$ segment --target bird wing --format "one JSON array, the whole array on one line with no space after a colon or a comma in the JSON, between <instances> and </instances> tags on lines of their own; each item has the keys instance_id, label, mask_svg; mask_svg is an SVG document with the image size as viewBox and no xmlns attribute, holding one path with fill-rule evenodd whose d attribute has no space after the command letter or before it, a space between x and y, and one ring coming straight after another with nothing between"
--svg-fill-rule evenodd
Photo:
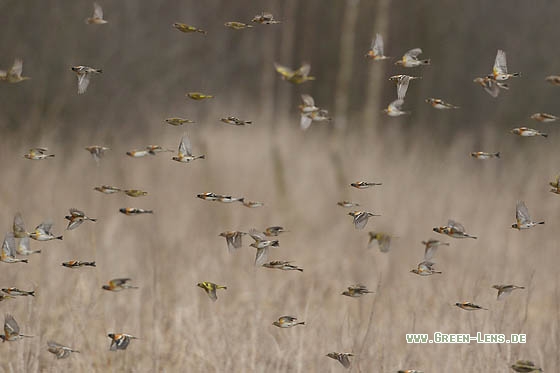
<instances>
[{"instance_id":1,"label":"bird wing","mask_svg":"<svg viewBox=\"0 0 560 373\"><path fill-rule=\"evenodd\" d=\"M301 116L300 122L300 126L302 130L306 130L311 126L312 122L312 118L304 113L302 113Z\"/></svg>"},{"instance_id":2,"label":"bird wing","mask_svg":"<svg viewBox=\"0 0 560 373\"><path fill-rule=\"evenodd\" d=\"M314 100L312 96L306 94L302 94L301 97L303 101L306 106L315 106Z\"/></svg>"},{"instance_id":3,"label":"bird wing","mask_svg":"<svg viewBox=\"0 0 560 373\"><path fill-rule=\"evenodd\" d=\"M384 50L384 43L381 34L377 33L375 38L373 42L372 43L372 50L374 51L374 55L377 56L383 56Z\"/></svg>"},{"instance_id":4,"label":"bird wing","mask_svg":"<svg viewBox=\"0 0 560 373\"><path fill-rule=\"evenodd\" d=\"M381 237L378 238L379 250L384 253L388 252L390 250L391 240L391 236L387 234L382 234Z\"/></svg>"},{"instance_id":5,"label":"bird wing","mask_svg":"<svg viewBox=\"0 0 560 373\"><path fill-rule=\"evenodd\" d=\"M294 73L296 74L303 77L307 77L310 71L310 65L308 64L304 64Z\"/></svg>"},{"instance_id":6,"label":"bird wing","mask_svg":"<svg viewBox=\"0 0 560 373\"><path fill-rule=\"evenodd\" d=\"M71 208L70 207L69 212L73 217L85 217L85 213L84 212L79 210L75 208Z\"/></svg>"},{"instance_id":7,"label":"bird wing","mask_svg":"<svg viewBox=\"0 0 560 373\"><path fill-rule=\"evenodd\" d=\"M192 156L192 145L186 134L181 138L181 141L179 147L178 152L180 156Z\"/></svg>"},{"instance_id":8,"label":"bird wing","mask_svg":"<svg viewBox=\"0 0 560 373\"><path fill-rule=\"evenodd\" d=\"M403 76L398 80L397 85L397 96L399 100L404 100L405 96L406 95L410 80L410 76Z\"/></svg>"},{"instance_id":9,"label":"bird wing","mask_svg":"<svg viewBox=\"0 0 560 373\"><path fill-rule=\"evenodd\" d=\"M260 232L253 228L251 228L249 232L249 234L255 241L260 242L258 241L263 241L266 239L264 234L261 232Z\"/></svg>"},{"instance_id":10,"label":"bird wing","mask_svg":"<svg viewBox=\"0 0 560 373\"><path fill-rule=\"evenodd\" d=\"M52 229L53 223L49 221L44 221L36 227L36 230L39 230L45 233L46 234L50 234Z\"/></svg>"},{"instance_id":11,"label":"bird wing","mask_svg":"<svg viewBox=\"0 0 560 373\"><path fill-rule=\"evenodd\" d=\"M9 72L12 74L20 76L22 73L23 65L23 61L20 59L16 59Z\"/></svg>"},{"instance_id":12,"label":"bird wing","mask_svg":"<svg viewBox=\"0 0 560 373\"><path fill-rule=\"evenodd\" d=\"M20 254L28 253L30 250L30 242L29 237L25 236L26 237L21 238L17 249L17 253Z\"/></svg>"},{"instance_id":13,"label":"bird wing","mask_svg":"<svg viewBox=\"0 0 560 373\"><path fill-rule=\"evenodd\" d=\"M363 229L366 225L368 221L369 217L367 213L361 213L354 217L354 224L356 229Z\"/></svg>"},{"instance_id":14,"label":"bird wing","mask_svg":"<svg viewBox=\"0 0 560 373\"><path fill-rule=\"evenodd\" d=\"M20 330L19 326L13 316L9 314L8 313L5 317L4 330L6 337L13 335L19 335Z\"/></svg>"},{"instance_id":15,"label":"bird wing","mask_svg":"<svg viewBox=\"0 0 560 373\"><path fill-rule=\"evenodd\" d=\"M242 245L242 234L236 234L233 238L232 240L233 248L236 249L241 247Z\"/></svg>"},{"instance_id":16,"label":"bird wing","mask_svg":"<svg viewBox=\"0 0 560 373\"><path fill-rule=\"evenodd\" d=\"M350 361L348 355L344 354L338 356L340 357L338 358L340 362L345 368L349 368L350 366Z\"/></svg>"},{"instance_id":17,"label":"bird wing","mask_svg":"<svg viewBox=\"0 0 560 373\"><path fill-rule=\"evenodd\" d=\"M83 73L78 75L77 74L78 84L78 94L82 94L86 91L90 81L89 74L87 73Z\"/></svg>"},{"instance_id":18,"label":"bird wing","mask_svg":"<svg viewBox=\"0 0 560 373\"><path fill-rule=\"evenodd\" d=\"M449 219L448 222L448 227L452 228L459 232L465 232L465 228L459 223L453 220Z\"/></svg>"},{"instance_id":19,"label":"bird wing","mask_svg":"<svg viewBox=\"0 0 560 373\"><path fill-rule=\"evenodd\" d=\"M226 241L229 253L235 250L236 249L234 241L234 237L226 237Z\"/></svg>"},{"instance_id":20,"label":"bird wing","mask_svg":"<svg viewBox=\"0 0 560 373\"><path fill-rule=\"evenodd\" d=\"M291 69L289 68L276 63L274 65L277 72L283 76L285 77L289 77L294 75L296 73Z\"/></svg>"},{"instance_id":21,"label":"bird wing","mask_svg":"<svg viewBox=\"0 0 560 373\"><path fill-rule=\"evenodd\" d=\"M418 54L419 56L422 52L422 49L420 48L415 48L406 52L404 56L406 58L404 59L417 60Z\"/></svg>"},{"instance_id":22,"label":"bird wing","mask_svg":"<svg viewBox=\"0 0 560 373\"><path fill-rule=\"evenodd\" d=\"M16 236L25 235L26 235L26 233L24 221L22 216L19 212L14 216L13 225L13 231Z\"/></svg>"},{"instance_id":23,"label":"bird wing","mask_svg":"<svg viewBox=\"0 0 560 373\"><path fill-rule=\"evenodd\" d=\"M103 11L101 7L98 3L94 3L93 5L94 9L93 18L103 19Z\"/></svg>"},{"instance_id":24,"label":"bird wing","mask_svg":"<svg viewBox=\"0 0 560 373\"><path fill-rule=\"evenodd\" d=\"M10 257L15 257L16 252L16 248L15 239L13 232L7 232L5 236L2 246L2 250L4 254Z\"/></svg>"},{"instance_id":25,"label":"bird wing","mask_svg":"<svg viewBox=\"0 0 560 373\"><path fill-rule=\"evenodd\" d=\"M516 219L519 225L520 224L530 222L531 220L528 210L528 209L523 201L518 201L516 205Z\"/></svg>"},{"instance_id":26,"label":"bird wing","mask_svg":"<svg viewBox=\"0 0 560 373\"><path fill-rule=\"evenodd\" d=\"M493 97L495 98L499 95L500 91L500 89L498 85L492 80L488 79L486 83L485 82L484 90Z\"/></svg>"},{"instance_id":27,"label":"bird wing","mask_svg":"<svg viewBox=\"0 0 560 373\"><path fill-rule=\"evenodd\" d=\"M507 74L507 66L506 55L505 51L501 50L498 50L497 53L493 69L494 73L503 74Z\"/></svg>"},{"instance_id":28,"label":"bird wing","mask_svg":"<svg viewBox=\"0 0 560 373\"><path fill-rule=\"evenodd\" d=\"M255 260L255 266L261 266L265 263L267 262L268 256L268 247L264 247L264 248L257 249Z\"/></svg>"},{"instance_id":29,"label":"bird wing","mask_svg":"<svg viewBox=\"0 0 560 373\"><path fill-rule=\"evenodd\" d=\"M397 99L390 103L389 106L392 110L396 110L400 111L403 104L404 104L404 100L402 99Z\"/></svg>"}]
</instances>

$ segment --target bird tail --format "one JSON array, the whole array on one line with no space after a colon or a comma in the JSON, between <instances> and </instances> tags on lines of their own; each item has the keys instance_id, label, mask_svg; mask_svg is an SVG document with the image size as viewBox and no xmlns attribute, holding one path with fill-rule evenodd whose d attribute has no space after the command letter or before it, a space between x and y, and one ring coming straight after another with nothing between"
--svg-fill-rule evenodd
<instances>
[{"instance_id":1,"label":"bird tail","mask_svg":"<svg viewBox=\"0 0 560 373\"><path fill-rule=\"evenodd\" d=\"M227 288L227 286L217 286L217 289L222 289L226 290Z\"/></svg>"},{"instance_id":2,"label":"bird tail","mask_svg":"<svg viewBox=\"0 0 560 373\"><path fill-rule=\"evenodd\" d=\"M478 238L476 236L466 235L466 237L476 239Z\"/></svg>"},{"instance_id":3,"label":"bird tail","mask_svg":"<svg viewBox=\"0 0 560 373\"><path fill-rule=\"evenodd\" d=\"M545 221L540 221L542 222L538 222L537 224L545 224Z\"/></svg>"},{"instance_id":4,"label":"bird tail","mask_svg":"<svg viewBox=\"0 0 560 373\"><path fill-rule=\"evenodd\" d=\"M431 63L431 59L426 59L428 60L421 60L420 62L425 65L430 65Z\"/></svg>"},{"instance_id":5,"label":"bird tail","mask_svg":"<svg viewBox=\"0 0 560 373\"><path fill-rule=\"evenodd\" d=\"M521 73L512 73L511 75L514 77L520 77L521 75Z\"/></svg>"},{"instance_id":6,"label":"bird tail","mask_svg":"<svg viewBox=\"0 0 560 373\"><path fill-rule=\"evenodd\" d=\"M498 158L500 158L500 152L496 152L498 153L495 153L495 156Z\"/></svg>"},{"instance_id":7,"label":"bird tail","mask_svg":"<svg viewBox=\"0 0 560 373\"><path fill-rule=\"evenodd\" d=\"M101 73L104 71L101 69L97 69L96 71L97 73Z\"/></svg>"},{"instance_id":8,"label":"bird tail","mask_svg":"<svg viewBox=\"0 0 560 373\"><path fill-rule=\"evenodd\" d=\"M87 219L93 222L95 222L99 219L93 218L89 218Z\"/></svg>"},{"instance_id":9,"label":"bird tail","mask_svg":"<svg viewBox=\"0 0 560 373\"><path fill-rule=\"evenodd\" d=\"M28 259L21 259L20 261L24 263L28 263Z\"/></svg>"},{"instance_id":10,"label":"bird tail","mask_svg":"<svg viewBox=\"0 0 560 373\"><path fill-rule=\"evenodd\" d=\"M548 134L544 133L540 133L540 135L546 138L548 137Z\"/></svg>"},{"instance_id":11,"label":"bird tail","mask_svg":"<svg viewBox=\"0 0 560 373\"><path fill-rule=\"evenodd\" d=\"M279 245L279 241L277 240L276 240L272 242L271 246L276 247L280 246Z\"/></svg>"},{"instance_id":12,"label":"bird tail","mask_svg":"<svg viewBox=\"0 0 560 373\"><path fill-rule=\"evenodd\" d=\"M35 295L35 291L29 291L31 292L27 292L27 294L34 297Z\"/></svg>"},{"instance_id":13,"label":"bird tail","mask_svg":"<svg viewBox=\"0 0 560 373\"><path fill-rule=\"evenodd\" d=\"M205 155L201 155L197 158L202 159L206 159L206 156Z\"/></svg>"},{"instance_id":14,"label":"bird tail","mask_svg":"<svg viewBox=\"0 0 560 373\"><path fill-rule=\"evenodd\" d=\"M63 236L62 235L57 237L56 238L56 239L63 240Z\"/></svg>"},{"instance_id":15,"label":"bird tail","mask_svg":"<svg viewBox=\"0 0 560 373\"><path fill-rule=\"evenodd\" d=\"M92 262L84 262L84 265L89 266L96 267L96 262L94 261Z\"/></svg>"}]
</instances>

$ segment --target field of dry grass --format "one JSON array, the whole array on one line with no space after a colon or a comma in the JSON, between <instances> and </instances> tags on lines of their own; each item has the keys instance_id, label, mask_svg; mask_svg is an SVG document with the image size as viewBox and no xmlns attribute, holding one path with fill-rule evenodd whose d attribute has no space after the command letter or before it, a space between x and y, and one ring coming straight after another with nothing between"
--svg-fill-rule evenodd
<instances>
[{"instance_id":1,"label":"field of dry grass","mask_svg":"<svg viewBox=\"0 0 560 373\"><path fill-rule=\"evenodd\" d=\"M549 372L558 366L560 303L557 244L560 197L548 192L547 182L559 171L554 158L556 132L548 139L522 139L488 128L480 145L460 133L448 144L424 135L410 142L404 122L387 120L363 135L333 136L320 124L304 134L295 123L272 131L258 124L244 128L227 127L211 117L187 130L197 154L204 153L208 159L188 164L172 163L169 152L142 159L127 158L125 151L155 142L175 149L184 130L157 125L161 118L151 118L155 129L143 136L119 136L119 130L76 139L71 146L62 146L62 140L53 136L28 142L3 140L0 149L0 169L4 170L0 196L3 209L0 225L10 230L14 213L21 211L29 229L48 217L55 221L54 232L63 232L66 209L76 206L99 220L64 233L64 240L31 244L44 252L30 258L30 264L0 264L0 285L36 290L37 297L12 299L0 303L0 314L12 313L25 333L37 337L0 345L0 371L219 372L340 372L345 368L324 355L332 351L355 352L352 372L395 372L399 369L419 369L429 372L467 371L506 372L516 359L532 359ZM280 237L280 247L271 251L271 259L294 260L305 272L285 272L254 267L250 237L244 237L244 247L229 255L220 231L259 229L279 224L291 231ZM438 235L431 228L445 224L450 217L462 223L478 240L441 239L452 244L439 250L435 258L442 275L423 278L408 272L423 258L422 240ZM407 345L405 333L436 333L527 333L527 344ZM267 204L257 209L207 202L194 197L208 191L241 195ZM346 210L335 203L348 198L383 216L372 218L363 232L355 230ZM546 225L520 232L511 229L517 199L525 200L534 218L546 220ZM388 254L367 248L367 231L382 230L397 236ZM103 184L148 190L149 196L138 198L97 193L92 187ZM126 351L110 352L107 332L125 332L139 337ZM113 293L101 290L101 285L114 277L131 277L139 289ZM45 349L49 338L82 351L59 362ZM21 158L28 146L47 145L57 156L45 161L29 161ZM214 304L195 283L208 280L228 287ZM498 303L492 284L511 283L528 287ZM353 283L363 283L377 293L355 300L339 294ZM306 326L283 330L270 325L281 315L291 314L306 322ZM112 148L98 167L83 147L97 142ZM70 270L59 265L69 259L96 260L97 268ZM501 160L475 161L467 155L474 150L502 151ZM126 216L117 212L120 207L154 208L154 215ZM469 300L487 307L490 311L466 312L451 305ZM381 181L382 187L357 191L347 185L356 180Z\"/></svg>"}]
</instances>

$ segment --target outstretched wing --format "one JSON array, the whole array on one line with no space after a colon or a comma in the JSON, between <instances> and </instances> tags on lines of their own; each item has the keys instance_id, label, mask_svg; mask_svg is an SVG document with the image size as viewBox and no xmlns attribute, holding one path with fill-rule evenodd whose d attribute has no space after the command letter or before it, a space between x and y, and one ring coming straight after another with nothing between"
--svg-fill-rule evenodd
<instances>
[{"instance_id":1,"label":"outstretched wing","mask_svg":"<svg viewBox=\"0 0 560 373\"><path fill-rule=\"evenodd\" d=\"M90 81L89 75L88 73L85 73L77 75L78 83L78 94L82 94L86 91Z\"/></svg>"},{"instance_id":2,"label":"outstretched wing","mask_svg":"<svg viewBox=\"0 0 560 373\"><path fill-rule=\"evenodd\" d=\"M103 19L103 11L101 7L98 3L94 3L93 5L94 9L93 18Z\"/></svg>"},{"instance_id":3,"label":"outstretched wing","mask_svg":"<svg viewBox=\"0 0 560 373\"><path fill-rule=\"evenodd\" d=\"M181 138L181 141L179 147L178 152L180 156L192 156L192 145L186 134Z\"/></svg>"},{"instance_id":4,"label":"outstretched wing","mask_svg":"<svg viewBox=\"0 0 560 373\"><path fill-rule=\"evenodd\" d=\"M420 55L422 53L422 49L420 48L414 48L405 53L404 57L406 58L404 59L416 60L419 54Z\"/></svg>"},{"instance_id":5,"label":"outstretched wing","mask_svg":"<svg viewBox=\"0 0 560 373\"><path fill-rule=\"evenodd\" d=\"M531 220L528 210L528 209L523 201L518 201L516 205L516 219L518 223L518 224L522 224L530 222Z\"/></svg>"},{"instance_id":6,"label":"outstretched wing","mask_svg":"<svg viewBox=\"0 0 560 373\"><path fill-rule=\"evenodd\" d=\"M381 34L377 33L376 37L372 43L372 49L374 53L375 56L383 56L384 50L384 43Z\"/></svg>"},{"instance_id":7,"label":"outstretched wing","mask_svg":"<svg viewBox=\"0 0 560 373\"><path fill-rule=\"evenodd\" d=\"M506 55L505 51L501 50L498 50L497 53L494 65L493 70L495 74L507 74L507 66Z\"/></svg>"},{"instance_id":8,"label":"outstretched wing","mask_svg":"<svg viewBox=\"0 0 560 373\"><path fill-rule=\"evenodd\" d=\"M306 130L311 126L312 122L312 118L304 113L302 113L301 116L300 122L300 126L302 130Z\"/></svg>"},{"instance_id":9,"label":"outstretched wing","mask_svg":"<svg viewBox=\"0 0 560 373\"><path fill-rule=\"evenodd\" d=\"M315 106L314 100L312 96L306 94L302 94L301 97L303 101L306 106Z\"/></svg>"},{"instance_id":10,"label":"outstretched wing","mask_svg":"<svg viewBox=\"0 0 560 373\"><path fill-rule=\"evenodd\" d=\"M399 100L404 100L404 99L406 95L410 80L410 77L405 75L400 78L397 83L397 96Z\"/></svg>"},{"instance_id":11,"label":"outstretched wing","mask_svg":"<svg viewBox=\"0 0 560 373\"><path fill-rule=\"evenodd\" d=\"M13 232L7 232L5 236L2 246L2 251L4 255L11 257L15 257L16 252L16 248L15 239Z\"/></svg>"},{"instance_id":12,"label":"outstretched wing","mask_svg":"<svg viewBox=\"0 0 560 373\"><path fill-rule=\"evenodd\" d=\"M448 227L452 228L459 232L465 232L465 228L459 223L453 220L449 219L448 222Z\"/></svg>"}]
</instances>

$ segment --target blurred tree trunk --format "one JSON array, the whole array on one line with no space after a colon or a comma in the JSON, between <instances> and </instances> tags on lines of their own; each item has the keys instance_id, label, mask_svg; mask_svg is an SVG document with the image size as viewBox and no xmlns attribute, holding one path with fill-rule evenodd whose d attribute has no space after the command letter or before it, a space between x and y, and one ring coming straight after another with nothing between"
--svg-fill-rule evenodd
<instances>
[{"instance_id":1,"label":"blurred tree trunk","mask_svg":"<svg viewBox=\"0 0 560 373\"><path fill-rule=\"evenodd\" d=\"M386 62L374 63L368 71L366 98L363 113L362 125L364 129L374 127L375 119L381 110L382 84L386 66ZM372 38L378 33L382 34L385 42L388 40L387 35L389 28L389 18L390 20L389 10L390 0L378 0L373 12L374 18L372 34ZM385 50L386 56L388 54Z\"/></svg>"},{"instance_id":2,"label":"blurred tree trunk","mask_svg":"<svg viewBox=\"0 0 560 373\"><path fill-rule=\"evenodd\" d=\"M351 94L349 88L352 76L354 49L354 44L359 5L359 0L347 0L345 8L343 21L341 29L341 43L339 51L339 68L336 85L335 98L335 120L334 125L337 132L346 129L348 113L348 105Z\"/></svg>"}]
</instances>

